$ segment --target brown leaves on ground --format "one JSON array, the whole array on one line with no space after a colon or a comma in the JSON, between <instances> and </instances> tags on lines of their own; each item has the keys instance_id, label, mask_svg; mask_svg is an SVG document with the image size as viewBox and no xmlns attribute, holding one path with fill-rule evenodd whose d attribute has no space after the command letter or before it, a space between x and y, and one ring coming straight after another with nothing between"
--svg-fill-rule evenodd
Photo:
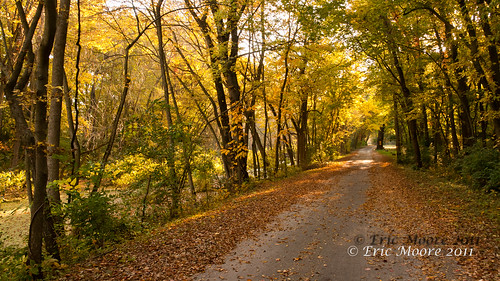
<instances>
[{"instance_id":1,"label":"brown leaves on ground","mask_svg":"<svg viewBox=\"0 0 500 281\"><path fill-rule=\"evenodd\" d=\"M470 210L477 207L477 199L467 195L473 194L468 187L451 183L447 181L440 181L428 173L417 171L411 171L395 166L389 158L375 153L377 166L371 170L372 187L369 191L369 199L365 204L367 211L376 215L377 220L388 234L401 235L417 235L421 237L443 237L453 245L441 246L444 250L448 248L474 248L474 255L466 257L456 257L456 263L461 265L463 273L457 271L457 266L452 262L454 258L445 256L438 259L434 259L427 257L421 258L422 268L427 276L435 276L436 280L448 279L443 271L451 270L461 278L468 280L498 280L500 259L498 223L489 219L484 215L472 215L480 212ZM454 244L457 238L465 238L468 237L479 238L479 242L471 245ZM468 275L460 277L460 274Z\"/></svg>"},{"instance_id":2,"label":"brown leaves on ground","mask_svg":"<svg viewBox=\"0 0 500 281\"><path fill-rule=\"evenodd\" d=\"M258 230L262 230L276 216L304 198L317 196L330 187L326 184L333 176L337 176L346 170L342 161L332 163L327 167L308 171L286 179L262 184L257 192L236 199L217 210L212 211L177 222L168 227L156 230L148 237L125 243L116 250L101 257L89 260L73 269L71 273L61 277L66 280L188 280L190 276L203 271L206 265L222 262L224 255L230 252L238 242L255 235Z\"/></svg>"}]
</instances>

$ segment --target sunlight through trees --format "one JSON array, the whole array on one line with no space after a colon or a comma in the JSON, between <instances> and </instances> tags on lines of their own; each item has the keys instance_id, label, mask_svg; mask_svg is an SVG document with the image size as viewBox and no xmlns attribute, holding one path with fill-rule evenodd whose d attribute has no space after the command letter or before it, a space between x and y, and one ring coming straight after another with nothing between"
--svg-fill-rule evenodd
<instances>
[{"instance_id":1,"label":"sunlight through trees","mask_svg":"<svg viewBox=\"0 0 500 281\"><path fill-rule=\"evenodd\" d=\"M330 161L377 138L377 134L384 124L386 142L396 144L397 162L411 164L418 168L448 164L478 149L498 151L500 131L500 84L498 0L403 1L359 0L348 1L244 0L128 0L118 1L21 0L1 2L0 8L0 165L3 173L26 174L23 186L1 183L0 195L23 189L30 201L31 217L27 255L32 278L42 278L43 255L57 260L73 258L67 254L80 248L67 237L86 238L87 247L101 247L118 236L107 233L111 224L125 232L179 218L208 208L216 202L249 189L256 180L285 176ZM79 207L104 211L93 217L110 216L110 224L92 233L75 216ZM490 177L481 179L489 189L499 189L493 177L500 175L500 168L494 166Z\"/></svg>"}]
</instances>

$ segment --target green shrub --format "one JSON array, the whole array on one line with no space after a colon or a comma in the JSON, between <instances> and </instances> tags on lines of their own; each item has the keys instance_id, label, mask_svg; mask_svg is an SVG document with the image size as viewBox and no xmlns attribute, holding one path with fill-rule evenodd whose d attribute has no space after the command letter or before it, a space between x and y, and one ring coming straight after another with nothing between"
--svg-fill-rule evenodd
<instances>
[{"instance_id":1,"label":"green shrub","mask_svg":"<svg viewBox=\"0 0 500 281\"><path fill-rule=\"evenodd\" d=\"M500 152L494 149L479 147L481 146L475 146L465 151L463 157L456 161L454 167L465 180L470 185L475 188L483 188L487 190L493 190L500 191Z\"/></svg>"},{"instance_id":2,"label":"green shrub","mask_svg":"<svg viewBox=\"0 0 500 281\"><path fill-rule=\"evenodd\" d=\"M428 167L430 166L432 162L432 158L430 149L429 148L424 146L421 150L421 156L422 162L424 167Z\"/></svg>"},{"instance_id":3,"label":"green shrub","mask_svg":"<svg viewBox=\"0 0 500 281\"><path fill-rule=\"evenodd\" d=\"M66 205L66 216L69 220L72 232L74 236L87 245L93 245L97 247L102 247L106 241L115 241L129 229L126 225L125 220L116 216L116 208L111 199L103 193L93 193L87 197L83 197L76 193L72 202Z\"/></svg>"}]
</instances>

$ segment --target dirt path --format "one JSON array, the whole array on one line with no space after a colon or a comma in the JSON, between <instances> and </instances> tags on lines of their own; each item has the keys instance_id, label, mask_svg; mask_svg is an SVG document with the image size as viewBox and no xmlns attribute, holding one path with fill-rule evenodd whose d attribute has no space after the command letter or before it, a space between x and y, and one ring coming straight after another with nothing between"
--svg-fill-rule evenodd
<instances>
[{"instance_id":1,"label":"dirt path","mask_svg":"<svg viewBox=\"0 0 500 281\"><path fill-rule=\"evenodd\" d=\"M369 170L376 164L373 159L373 147L366 147L358 152L351 160L345 162L344 166L350 170L341 177L335 177L323 183L331 188L321 196L293 206L292 210L280 214L276 221L268 227L268 231L262 233L254 239L241 242L225 259L223 264L209 266L205 272L194 276L194 280L370 280L425 280L426 276L419 269L422 263L416 257L404 255L397 257L398 248L403 242L398 245L387 245L381 239L389 236L377 226L377 215L362 209L362 205L367 199L366 193L371 185ZM393 247L392 252L387 256L374 252L371 243L375 247ZM455 279L452 268L447 274L448 280Z\"/></svg>"}]
</instances>

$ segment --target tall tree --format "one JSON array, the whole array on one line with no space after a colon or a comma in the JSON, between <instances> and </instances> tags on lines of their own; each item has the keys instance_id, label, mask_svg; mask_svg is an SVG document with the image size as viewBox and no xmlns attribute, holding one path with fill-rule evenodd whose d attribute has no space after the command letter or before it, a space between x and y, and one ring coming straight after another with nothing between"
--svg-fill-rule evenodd
<instances>
[{"instance_id":1,"label":"tall tree","mask_svg":"<svg viewBox=\"0 0 500 281\"><path fill-rule=\"evenodd\" d=\"M239 22L247 6L247 1L242 2L231 0L227 3L218 2L214 0L207 1L208 7L198 7L189 0L185 0L184 3L195 20L203 36L208 51L213 82L216 92L221 124L220 131L222 142L222 158L231 184L228 189L233 192L234 184L239 185L248 178L247 165L247 155L248 149L243 128L244 109L241 100L241 91L236 70L236 63L238 58L239 44ZM208 18L210 11L214 25L212 26ZM226 101L229 100L229 107Z\"/></svg>"},{"instance_id":2,"label":"tall tree","mask_svg":"<svg viewBox=\"0 0 500 281\"><path fill-rule=\"evenodd\" d=\"M48 123L48 135L47 139L48 143L48 182L51 183L59 179L59 173L60 167L59 163L61 128L61 117L65 74L64 67L66 43L70 5L71 0L61 0L59 7L59 12L57 18L57 26L54 45L52 67L52 80L50 104ZM59 204L61 200L58 185L53 183L48 190L48 195L51 202Z\"/></svg>"}]
</instances>

